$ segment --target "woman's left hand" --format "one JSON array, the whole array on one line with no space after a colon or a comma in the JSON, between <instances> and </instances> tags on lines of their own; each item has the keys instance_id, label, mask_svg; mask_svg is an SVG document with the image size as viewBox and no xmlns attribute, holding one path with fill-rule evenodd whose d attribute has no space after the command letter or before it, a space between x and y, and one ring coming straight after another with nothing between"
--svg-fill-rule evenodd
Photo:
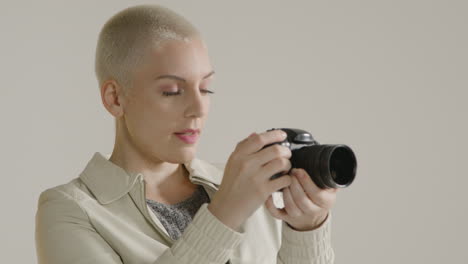
<instances>
[{"instance_id":1,"label":"woman's left hand","mask_svg":"<svg viewBox=\"0 0 468 264\"><path fill-rule=\"evenodd\" d=\"M265 204L272 216L276 218L284 221L289 224L292 228L298 231L309 231L318 228L327 219L330 208L331 209L335 202L338 189L334 188L320 189L312 180L307 172L301 168L296 168L291 171L292 181L291 185L283 189L284 208L280 209L276 208L273 202L272 196L271 194Z\"/></svg>"}]
</instances>

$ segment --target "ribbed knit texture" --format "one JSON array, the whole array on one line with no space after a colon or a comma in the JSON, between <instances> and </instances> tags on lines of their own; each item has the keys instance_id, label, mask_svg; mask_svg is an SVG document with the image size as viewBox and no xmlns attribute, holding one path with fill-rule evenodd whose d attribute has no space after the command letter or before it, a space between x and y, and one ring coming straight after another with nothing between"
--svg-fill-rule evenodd
<instances>
[{"instance_id":1,"label":"ribbed knit texture","mask_svg":"<svg viewBox=\"0 0 468 264\"><path fill-rule=\"evenodd\" d=\"M194 217L191 223L187 228L182 236L172 245L171 250L162 255L160 259L175 259L186 262L183 263L205 263L222 264L226 263L232 253L233 249L237 247L242 240L245 234L237 232L220 222L207 208L208 204L204 202Z\"/></svg>"},{"instance_id":2,"label":"ribbed knit texture","mask_svg":"<svg viewBox=\"0 0 468 264\"><path fill-rule=\"evenodd\" d=\"M286 222L282 221L282 244L279 252L279 256L284 263L306 264L325 263L334 263L334 252L331 246L331 236L330 232L331 218L331 212L329 212L328 216L324 223L319 228L309 231L298 231L291 228ZM311 260L315 260L312 263Z\"/></svg>"}]
</instances>

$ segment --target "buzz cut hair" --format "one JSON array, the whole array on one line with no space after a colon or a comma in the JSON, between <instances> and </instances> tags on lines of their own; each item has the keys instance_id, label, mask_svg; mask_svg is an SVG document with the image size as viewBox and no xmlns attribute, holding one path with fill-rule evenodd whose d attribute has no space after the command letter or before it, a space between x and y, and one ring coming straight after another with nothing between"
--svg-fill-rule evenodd
<instances>
[{"instance_id":1,"label":"buzz cut hair","mask_svg":"<svg viewBox=\"0 0 468 264\"><path fill-rule=\"evenodd\" d=\"M187 19L168 8L160 5L150 5L146 4L129 7L120 11L111 17L103 26L99 34L97 44L95 56L95 72L100 89L105 81L113 79L122 87L125 95L133 86L133 82L134 72L151 50L158 47L168 40L180 40L186 42L193 38L201 37L200 32Z\"/></svg>"}]
</instances>

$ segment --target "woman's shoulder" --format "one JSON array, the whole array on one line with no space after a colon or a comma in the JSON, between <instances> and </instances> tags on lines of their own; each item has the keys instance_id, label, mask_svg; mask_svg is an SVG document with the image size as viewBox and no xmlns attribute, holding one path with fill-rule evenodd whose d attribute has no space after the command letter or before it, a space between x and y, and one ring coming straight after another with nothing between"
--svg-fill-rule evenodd
<instances>
[{"instance_id":1,"label":"woman's shoulder","mask_svg":"<svg viewBox=\"0 0 468 264\"><path fill-rule=\"evenodd\" d=\"M45 189L40 192L37 202L38 207L50 202L54 203L61 202L78 202L82 200L91 198L91 194L86 186L78 176L65 183L53 186Z\"/></svg>"}]
</instances>

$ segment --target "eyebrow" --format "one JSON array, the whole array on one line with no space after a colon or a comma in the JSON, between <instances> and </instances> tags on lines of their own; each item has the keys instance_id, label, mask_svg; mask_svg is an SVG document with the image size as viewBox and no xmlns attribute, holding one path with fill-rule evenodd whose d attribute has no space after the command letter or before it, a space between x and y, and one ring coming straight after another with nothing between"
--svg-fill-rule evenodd
<instances>
[{"instance_id":1,"label":"eyebrow","mask_svg":"<svg viewBox=\"0 0 468 264\"><path fill-rule=\"evenodd\" d=\"M174 79L180 81L185 82L187 81L183 78L178 76L172 75L161 75L154 79L156 80L165 78ZM215 73L215 71L211 71L210 73L203 77L203 79L206 79Z\"/></svg>"}]
</instances>

